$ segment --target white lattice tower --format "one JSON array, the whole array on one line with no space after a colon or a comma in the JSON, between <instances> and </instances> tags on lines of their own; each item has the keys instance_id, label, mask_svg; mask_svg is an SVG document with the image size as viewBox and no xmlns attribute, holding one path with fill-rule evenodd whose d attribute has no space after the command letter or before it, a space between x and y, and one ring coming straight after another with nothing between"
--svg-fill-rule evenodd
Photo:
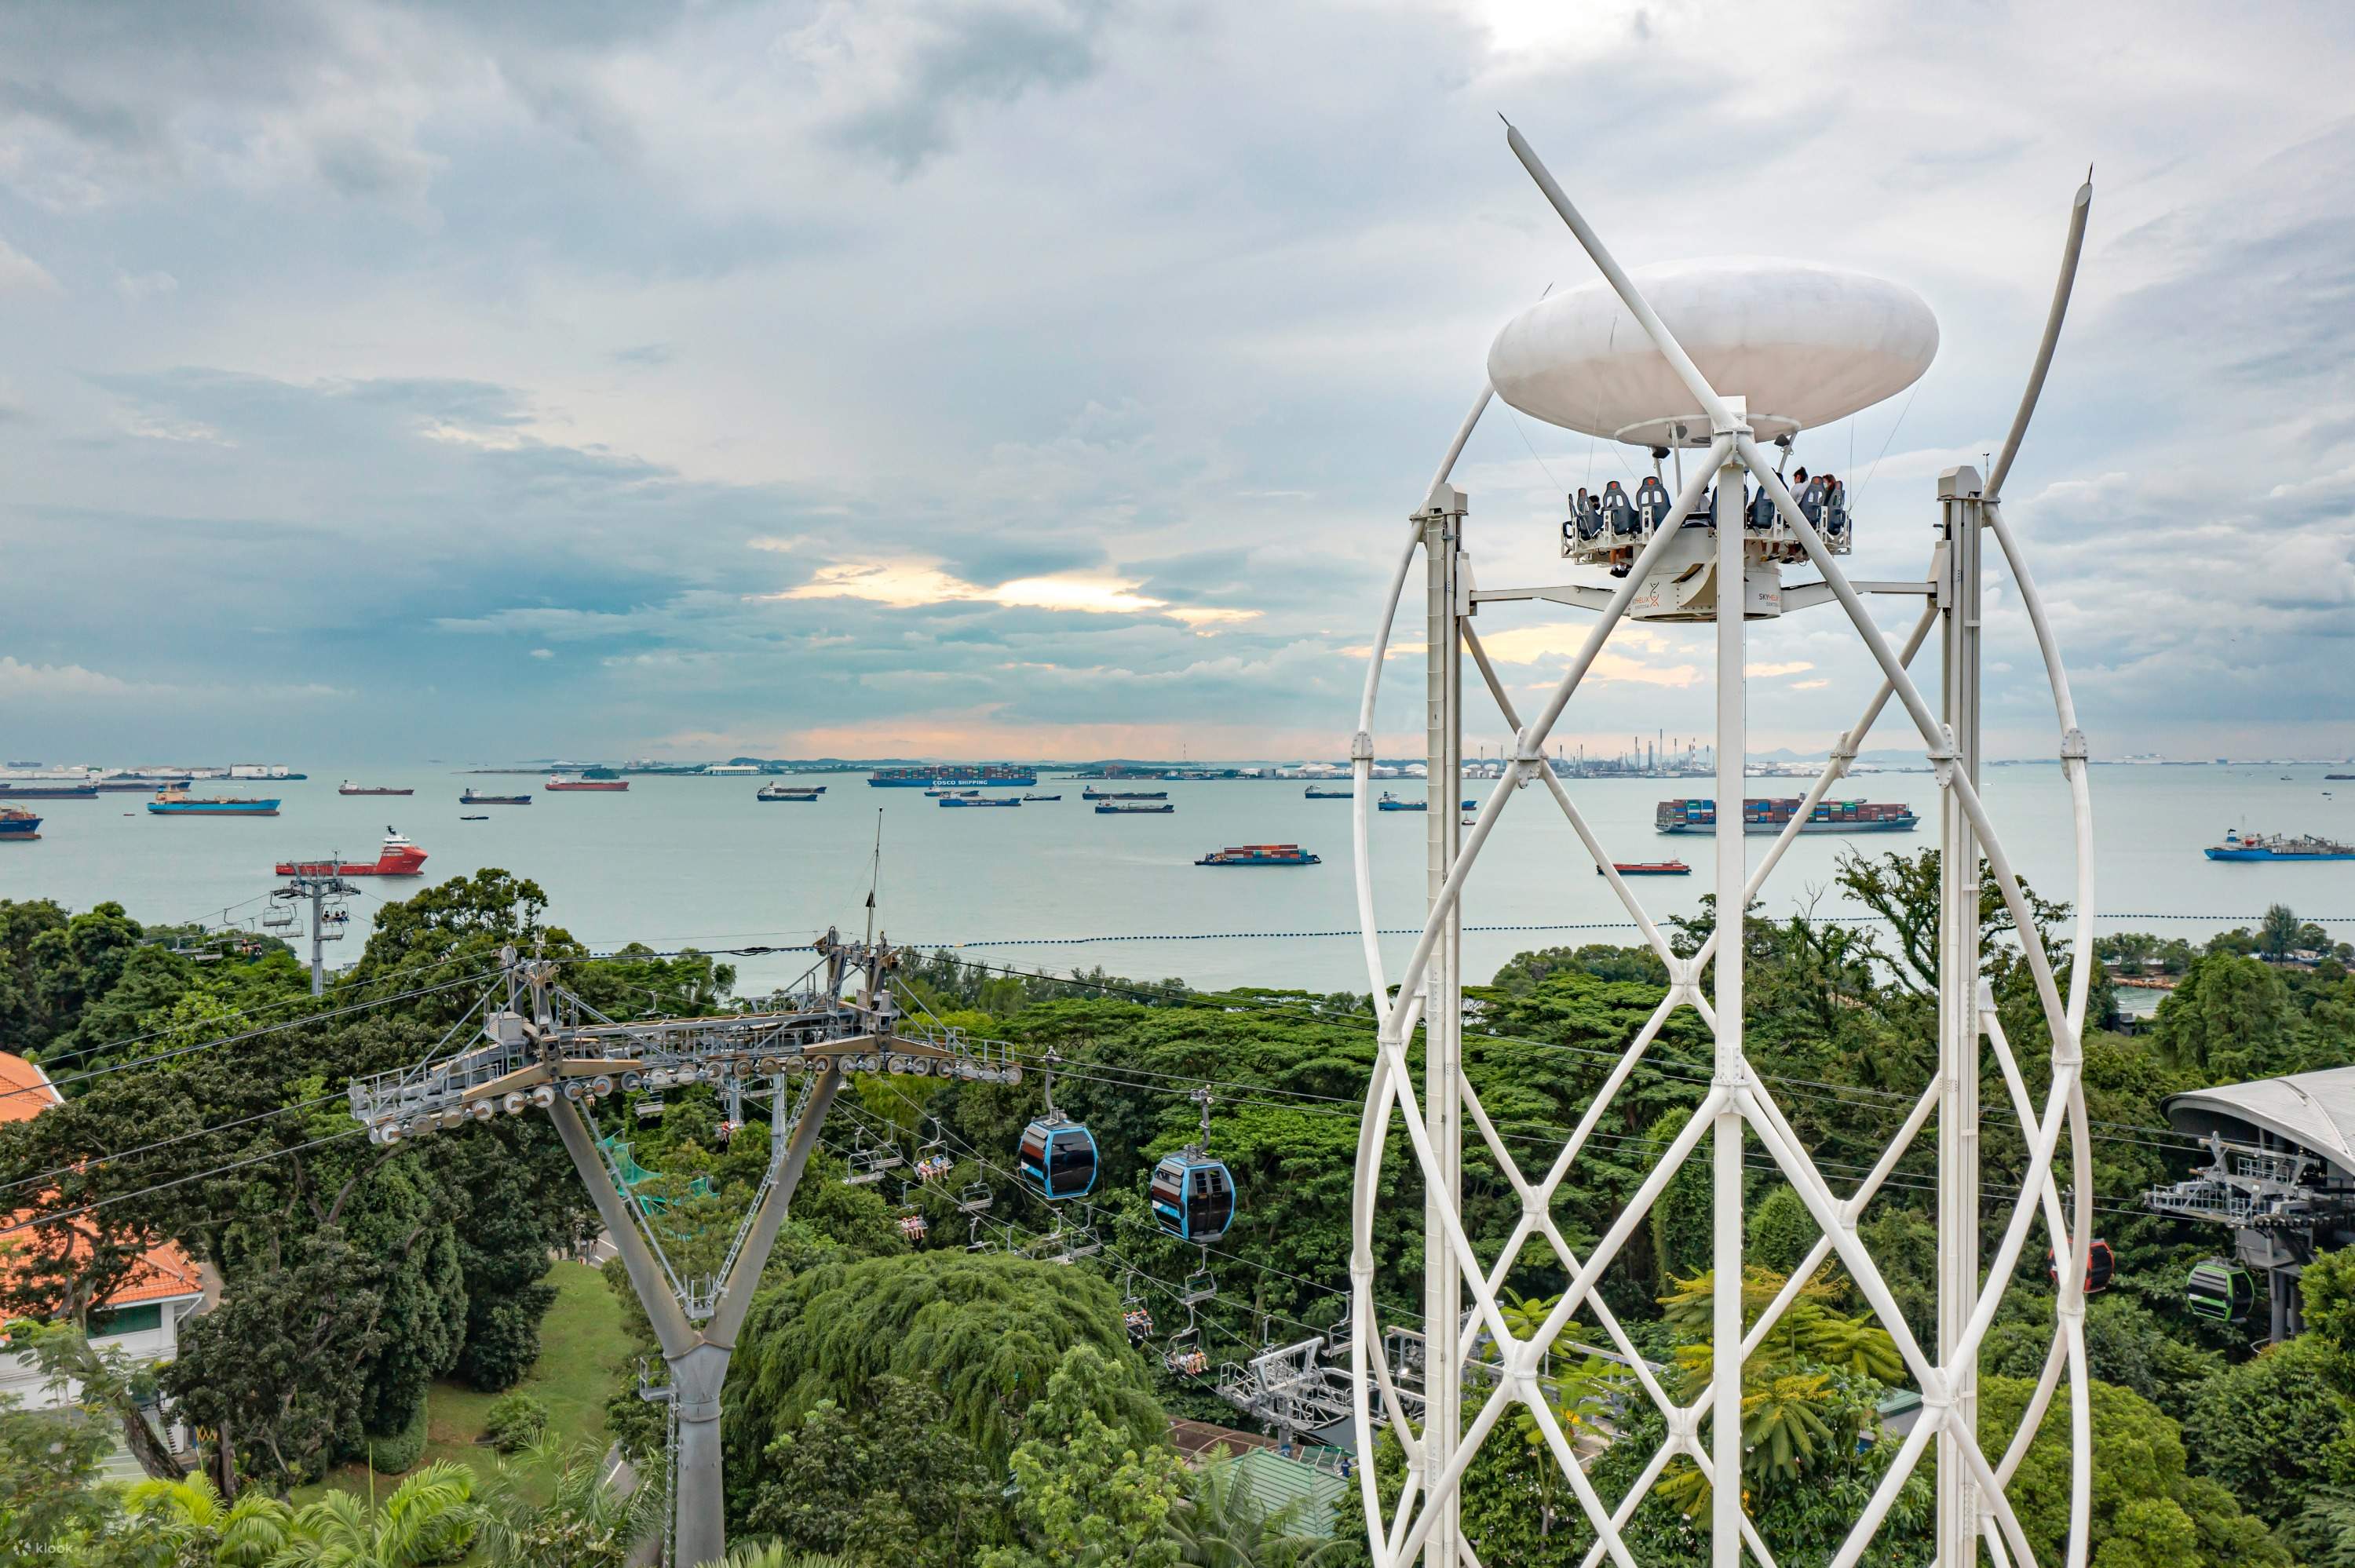
<instances>
[{"instance_id":1,"label":"white lattice tower","mask_svg":"<svg viewBox=\"0 0 2355 1568\"><path fill-rule=\"evenodd\" d=\"M1698 410L1689 443L1707 451L1615 585L1475 592L1461 564L1465 498L1447 482L1495 387L1485 387L1446 452L1397 562L1369 662L1353 752L1358 906L1380 1033L1359 1138L1353 1211L1351 1370L1359 1452L1369 1459L1378 1416L1397 1435L1408 1461L1400 1497L1384 1510L1373 1465L1359 1467L1361 1498L1376 1568L1477 1568L1477 1542L1464 1539L1455 1497L1466 1466L1506 1415L1526 1408L1597 1536L1585 1562L1636 1565L1619 1531L1674 1458L1688 1457L1711 1482L1712 1560L1722 1568L1776 1561L1719 1471L1741 1469L1740 1422L1709 1420L1720 1388L1740 1388L1742 1365L1817 1270L1836 1255L1891 1337L1923 1398L1923 1411L1833 1562L1839 1568L1861 1562L1896 1495L1934 1442L1942 1568L1976 1564L1981 1541L1998 1568L2036 1560L2004 1490L2068 1374L2072 1492L2065 1563L2085 1563L2092 1486L2083 1304L2093 1205L2080 1049L2091 965L2073 965L2065 994L1977 780L1979 540L1991 534L2008 566L2051 682L2075 844L2075 952L2090 952L2093 893L2085 744L2042 602L1997 500L2042 387L2063 318L2091 201L2090 182L2076 194L2060 279L2028 387L1987 482L1966 467L1941 477L1939 544L1926 577L1905 585L1852 582L1776 471L1743 397L1719 394L1515 130L1508 142ZM1845 1192L1828 1182L1742 1052L1742 944L1722 942L1893 697L1917 733L1940 789L1943 833L1939 1067L1870 1174ZM1670 977L1667 990L1540 1179L1524 1173L1461 1070L1458 940L1465 879L1521 784L1533 780L1561 812ZM1717 685L1716 933L1690 958L1677 954L1612 863L1543 748L1607 639L1674 550L1714 574ZM1837 603L1878 672L1878 686L1780 833L1746 872L1743 844L1744 619L1764 591L1779 609ZM1418 552L1429 577L1430 883L1427 920L1390 998L1368 858L1374 705L1392 620ZM1596 1289L1605 1270L1704 1138L1713 1164L1712 1380L1689 1404L1671 1398ZM1715 1074L1693 1116L1589 1254L1577 1255L1551 1219L1550 1202L1665 1023L1689 1007L1715 1037ZM1540 1378L1541 1353L1579 1313L1591 1313L1665 1419L1667 1436L1625 1498L1607 1508L1580 1466ZM1371 1227L1394 1112L1401 1118L1426 1190L1424 1421L1416 1423L1383 1355ZM2039 1220L2062 1266L2053 1340L2030 1402L1999 1457L1981 1447L1974 1412L1977 1351ZM1879 1189L1934 1118L1938 1123L1940 1334L1926 1347L1910 1330L1859 1227ZM1540 598L1596 609L1596 623L1541 709L1522 719L1468 620L1475 601ZM1741 1294L1742 1154L1753 1138L1806 1206L1821 1239L1745 1335ZM1984 859L2017 928L2051 1044L2050 1088L2035 1101L1978 975L1978 864ZM1989 1266L1979 1269L1977 1104L1984 1041L2027 1138L2028 1169L1997 1207L2002 1233ZM1513 732L1503 772L1470 825L1459 832L1461 655L1466 652ZM1500 1251L1482 1258L1462 1223L1460 1138L1467 1120L1519 1199L1522 1213ZM1497 1297L1527 1243L1542 1237L1570 1281L1545 1321L1525 1338L1511 1333ZM1787 591L1741 511L1745 476L1773 502L1772 539L1821 575ZM1864 609L1872 590L1920 597L1925 607L1902 646L1892 646ZM1908 667L1934 630L1944 630L1943 712L1926 700ZM1493 1382L1466 1387L1458 1314L1467 1308L1488 1340ZM1681 528L1715 480L1719 505L1709 532ZM1423 1025L1426 1078L1420 1097L1408 1073L1408 1044ZM2056 1173L2065 1133L2074 1205L2064 1204Z\"/></svg>"}]
</instances>

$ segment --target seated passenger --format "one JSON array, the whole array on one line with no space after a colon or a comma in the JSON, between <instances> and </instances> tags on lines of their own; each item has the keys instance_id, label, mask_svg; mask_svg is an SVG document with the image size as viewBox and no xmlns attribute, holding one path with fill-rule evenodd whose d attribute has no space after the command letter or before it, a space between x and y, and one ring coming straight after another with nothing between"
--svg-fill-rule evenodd
<instances>
[{"instance_id":1,"label":"seated passenger","mask_svg":"<svg viewBox=\"0 0 2355 1568\"><path fill-rule=\"evenodd\" d=\"M1607 483L1601 503L1601 508L1611 535L1616 539L1632 535L1636 530L1636 511L1619 482L1614 480Z\"/></svg>"},{"instance_id":2,"label":"seated passenger","mask_svg":"<svg viewBox=\"0 0 2355 1568\"><path fill-rule=\"evenodd\" d=\"M1657 476L1647 476L1641 482L1636 493L1635 503L1640 524L1646 533L1652 532L1666 521L1671 507L1671 499Z\"/></svg>"},{"instance_id":3,"label":"seated passenger","mask_svg":"<svg viewBox=\"0 0 2355 1568\"><path fill-rule=\"evenodd\" d=\"M1799 508L1810 525L1820 527L1827 496L1827 488L1822 478L1807 481L1805 487L1796 493Z\"/></svg>"},{"instance_id":4,"label":"seated passenger","mask_svg":"<svg viewBox=\"0 0 2355 1568\"><path fill-rule=\"evenodd\" d=\"M1578 537L1584 541L1591 541L1600 536L1602 526L1601 512L1597 500L1583 487L1580 487L1573 500L1572 515Z\"/></svg>"},{"instance_id":5,"label":"seated passenger","mask_svg":"<svg viewBox=\"0 0 2355 1568\"><path fill-rule=\"evenodd\" d=\"M1828 536L1836 540L1846 536L1849 522L1847 494L1844 483L1832 475L1825 475L1827 491L1825 518L1825 530Z\"/></svg>"}]
</instances>

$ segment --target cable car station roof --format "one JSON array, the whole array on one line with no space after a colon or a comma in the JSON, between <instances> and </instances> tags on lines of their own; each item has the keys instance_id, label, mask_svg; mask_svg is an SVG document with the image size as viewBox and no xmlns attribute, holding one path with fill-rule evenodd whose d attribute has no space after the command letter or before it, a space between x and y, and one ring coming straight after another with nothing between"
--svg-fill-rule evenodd
<instances>
[{"instance_id":1,"label":"cable car station roof","mask_svg":"<svg viewBox=\"0 0 2355 1568\"><path fill-rule=\"evenodd\" d=\"M2342 1176L2355 1180L2355 1066L2346 1066L2182 1093L2167 1097L2162 1107L2169 1121L2179 1131L2203 1139L2215 1132L2228 1142L2254 1145L2278 1139L2322 1157Z\"/></svg>"}]
</instances>

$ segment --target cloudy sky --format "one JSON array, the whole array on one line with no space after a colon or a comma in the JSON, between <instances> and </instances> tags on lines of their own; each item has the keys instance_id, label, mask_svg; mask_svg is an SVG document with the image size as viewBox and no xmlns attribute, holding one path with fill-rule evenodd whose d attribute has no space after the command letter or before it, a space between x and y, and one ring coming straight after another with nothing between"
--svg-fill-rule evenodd
<instances>
[{"instance_id":1,"label":"cloudy sky","mask_svg":"<svg viewBox=\"0 0 2355 1568\"><path fill-rule=\"evenodd\" d=\"M71 4L30 0L0 12L0 754L104 759L259 753L301 759L570 755L1337 755L1390 556L1507 316L1593 272L1503 145L1499 111L1520 124L1625 262L1743 252L1844 263L1906 281L1941 317L1941 356L1914 393L1802 440L1858 497L1861 576L1919 575L1936 470L1998 444L2041 323L2072 193L2092 162L2098 193L2076 310L2009 497L2056 612L2097 752L2344 754L2355 747L2354 122L2345 118L2355 14L2336 6L1582 4L1156 5L1103 0L944 0L938 4ZM1481 581L1548 580L1561 490L1625 472L1621 454L1496 408L1460 465ZM1859 646L1820 610L1761 633L1753 700L1760 745L1820 748L1871 683ZM1572 745L1703 722L1708 647L1671 628L1621 637L1563 725ZM2031 647L2002 587L1994 589L1990 725L1998 748L2045 752ZM1516 684L1546 685L1583 630L1571 615L1484 614ZM1389 743L1413 745L1412 668L1394 664Z\"/></svg>"}]
</instances>

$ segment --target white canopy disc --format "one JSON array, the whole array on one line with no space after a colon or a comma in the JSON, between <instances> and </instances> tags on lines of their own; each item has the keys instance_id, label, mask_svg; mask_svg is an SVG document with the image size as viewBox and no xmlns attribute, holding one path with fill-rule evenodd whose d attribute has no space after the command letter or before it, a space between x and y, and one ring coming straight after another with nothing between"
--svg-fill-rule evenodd
<instances>
[{"instance_id":1,"label":"white canopy disc","mask_svg":"<svg viewBox=\"0 0 2355 1568\"><path fill-rule=\"evenodd\" d=\"M1902 285L1850 270L1789 260L1731 258L1665 263L1632 270L1633 281L1715 390L1746 399L1751 427L1764 440L1822 426L1902 392L1926 371L1939 344L1938 324L1925 302ZM1488 376L1498 395L1515 408L1556 426L1634 444L1705 446L1711 432L1699 404L1605 281L1600 279L1521 311L1500 330L1488 354Z\"/></svg>"}]
</instances>

